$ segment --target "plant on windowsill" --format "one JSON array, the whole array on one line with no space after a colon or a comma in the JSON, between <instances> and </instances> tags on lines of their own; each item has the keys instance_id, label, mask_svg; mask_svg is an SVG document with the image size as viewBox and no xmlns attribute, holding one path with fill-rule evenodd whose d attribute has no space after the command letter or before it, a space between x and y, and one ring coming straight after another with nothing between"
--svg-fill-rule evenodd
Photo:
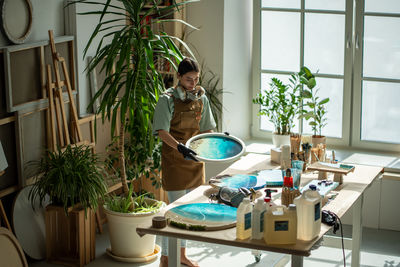
<instances>
[{"instance_id":1,"label":"plant on windowsill","mask_svg":"<svg viewBox=\"0 0 400 267\"><path fill-rule=\"evenodd\" d=\"M316 81L315 77L307 67L302 67L300 71L297 75L299 83L302 85L301 96L303 103L303 108L300 112L299 119L304 118L312 128L313 133L312 137L313 141L312 142L314 147L320 143L326 143L326 137L322 135L322 130L327 124L327 117L326 119L327 112L326 105L329 101L329 98L320 99L319 95L318 97L319 88L316 88Z\"/></svg>"},{"instance_id":2,"label":"plant on windowsill","mask_svg":"<svg viewBox=\"0 0 400 267\"><path fill-rule=\"evenodd\" d=\"M155 14L160 17L154 23L172 22L181 23L185 26L195 28L180 19L163 19L169 14L180 11L185 4L192 1L172 1L171 5L164 7L159 7L161 0L148 1L132 0L106 1L99 0L77 0L72 3L92 5L93 10L82 14L99 16L99 22L89 39L85 49L85 55L89 48L94 46L92 40L101 39L95 50L96 52L89 64L88 68L89 72L100 66L106 78L89 105L92 106L97 100L101 100L97 113L101 114L103 120L108 119L111 123L111 134L114 135L116 126L119 120L118 156L119 176L122 184L123 194L120 198L121 202L129 204L129 213L123 213L121 209L113 210L105 204L105 210L108 220L111 244L111 253L117 257L128 258L141 258L154 252L155 242L155 236L147 235L141 238L136 233L135 228L139 223L151 224L151 218L154 213L146 213L146 215L134 213L135 205L128 186L125 159L125 133L137 125L137 132L133 133L137 138L135 144L142 144L142 150L148 157L152 156L155 144L149 136L153 136L151 124L154 111L159 96L165 89L163 78L155 63L159 57L165 60L176 70L179 62L184 58L177 44L181 44L190 55L194 57L189 48L179 37L169 35L162 31L158 34L152 31L152 25L146 24L145 20L146 16ZM108 19L107 15L112 15L114 19ZM106 39L108 44L102 41ZM118 1L118 6L114 5Z\"/></svg>"},{"instance_id":3,"label":"plant on windowsill","mask_svg":"<svg viewBox=\"0 0 400 267\"><path fill-rule=\"evenodd\" d=\"M273 142L276 147L279 147L284 144L290 144L290 133L294 126L294 120L298 112L300 105L299 86L293 86L285 84L279 79L275 77L271 79L270 88L260 93L253 100L253 104L260 104L260 110L258 114L260 116L264 115L268 116L269 121L273 123L275 130L273 137ZM279 140L283 137L282 141Z\"/></svg>"}]
</instances>

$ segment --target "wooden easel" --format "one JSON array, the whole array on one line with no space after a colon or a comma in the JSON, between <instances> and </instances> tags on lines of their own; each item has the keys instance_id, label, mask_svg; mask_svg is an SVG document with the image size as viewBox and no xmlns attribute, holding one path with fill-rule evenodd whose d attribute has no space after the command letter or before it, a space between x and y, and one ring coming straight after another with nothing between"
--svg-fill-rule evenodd
<instances>
[{"instance_id":1,"label":"wooden easel","mask_svg":"<svg viewBox=\"0 0 400 267\"><path fill-rule=\"evenodd\" d=\"M53 67L55 78L55 82L53 83L51 68L50 64L47 64L46 68L47 78L47 88L50 105L50 123L51 131L52 149L56 150L57 145L56 134L56 129L54 123L56 118L57 124L59 146L64 147L72 143L78 145L84 143L83 140L79 124L79 120L73 95L68 72L65 60L56 50L56 47L54 41L53 31L49 29L49 35L51 51L53 63ZM67 92L70 105L71 123L71 135L69 129L64 105L63 92L63 87L66 87ZM61 64L64 80L61 80L61 77L59 68L59 64Z\"/></svg>"},{"instance_id":2,"label":"wooden easel","mask_svg":"<svg viewBox=\"0 0 400 267\"><path fill-rule=\"evenodd\" d=\"M9 222L6 215L3 204L2 203L1 198L0 200L0 215L9 231L12 232L12 230ZM1 177L5 172L6 171L1 171L0 174Z\"/></svg>"}]
</instances>

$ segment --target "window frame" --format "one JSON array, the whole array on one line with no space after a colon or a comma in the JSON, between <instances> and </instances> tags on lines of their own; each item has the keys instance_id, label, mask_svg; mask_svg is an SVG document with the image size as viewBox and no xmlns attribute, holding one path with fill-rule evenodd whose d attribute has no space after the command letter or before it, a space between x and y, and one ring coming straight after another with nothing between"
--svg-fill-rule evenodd
<instances>
[{"instance_id":1,"label":"window frame","mask_svg":"<svg viewBox=\"0 0 400 267\"><path fill-rule=\"evenodd\" d=\"M363 58L364 42L364 17L367 16L392 17L400 18L400 13L396 14L376 12L364 12L365 4L365 0L358 0L359 7L356 11L355 30L353 44L354 42L354 73L353 86L354 90L353 107L352 141L351 145L357 148L361 148L385 151L400 151L400 144L384 142L361 140L362 115L362 82L364 81L393 82L400 83L400 79L379 78L373 77L363 77L363 64L364 56Z\"/></svg>"},{"instance_id":2,"label":"window frame","mask_svg":"<svg viewBox=\"0 0 400 267\"><path fill-rule=\"evenodd\" d=\"M362 81L366 80L383 81L381 80L390 81L394 79L362 78L364 15L394 16L400 17L400 14L375 13L369 12L364 14L364 0L345 0L345 11L320 10L316 9L305 9L305 0L301 0L301 8L262 8L261 5L262 0L256 0L253 6L253 46L252 53L253 57L252 72L252 99L260 92L261 78L262 73L277 74L291 74L290 72L284 71L261 70L261 15L263 10L272 11L289 11L300 12L300 64L299 68L304 65L304 51L305 13L331 14L345 14L344 45L344 66L343 75L316 74L316 77L333 78L339 78L343 79L343 100L342 123L342 138L327 137L327 144L336 147L340 146L345 147L362 148L386 151L396 151L400 150L400 144L361 140L361 125ZM253 104L252 113L251 135L253 138L262 139L268 141L272 141L272 132L260 129L261 118L257 115L259 110L259 106ZM302 122L299 123L302 132ZM400 80L395 80L396 82L400 82Z\"/></svg>"}]
</instances>

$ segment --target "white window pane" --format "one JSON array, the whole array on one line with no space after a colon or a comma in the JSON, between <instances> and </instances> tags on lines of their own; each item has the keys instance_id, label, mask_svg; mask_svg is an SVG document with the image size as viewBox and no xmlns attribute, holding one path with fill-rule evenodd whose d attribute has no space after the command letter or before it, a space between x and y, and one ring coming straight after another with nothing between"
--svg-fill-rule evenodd
<instances>
[{"instance_id":1,"label":"white window pane","mask_svg":"<svg viewBox=\"0 0 400 267\"><path fill-rule=\"evenodd\" d=\"M300 52L300 14L291 12L280 12L262 11L261 54L261 68L264 69L276 70L295 71L299 68Z\"/></svg>"},{"instance_id":2,"label":"white window pane","mask_svg":"<svg viewBox=\"0 0 400 267\"><path fill-rule=\"evenodd\" d=\"M400 13L400 1L398 0L378 0L380 1L374 0L365 0L365 12L374 12L393 13Z\"/></svg>"},{"instance_id":3,"label":"white window pane","mask_svg":"<svg viewBox=\"0 0 400 267\"><path fill-rule=\"evenodd\" d=\"M342 75L344 71L344 47L345 17L344 15L324 14L306 14L305 21L305 42L304 61L306 66L315 71L319 70L319 73L332 74L337 74Z\"/></svg>"},{"instance_id":4,"label":"white window pane","mask_svg":"<svg viewBox=\"0 0 400 267\"><path fill-rule=\"evenodd\" d=\"M395 143L400 143L400 126L399 122L400 114L400 107L399 103L400 95L400 84L394 83L363 81L362 100L362 117L361 140L376 141Z\"/></svg>"},{"instance_id":5,"label":"white window pane","mask_svg":"<svg viewBox=\"0 0 400 267\"><path fill-rule=\"evenodd\" d=\"M363 73L363 77L371 77L394 78L398 79L400 76L400 37L399 33L400 25L400 18L379 17L365 16L364 41L364 50Z\"/></svg>"},{"instance_id":6,"label":"white window pane","mask_svg":"<svg viewBox=\"0 0 400 267\"><path fill-rule=\"evenodd\" d=\"M343 104L343 79L337 79L325 78L317 77L317 88L319 88L318 96L319 96L321 100L329 96L330 100L326 105L327 113L327 124L322 130L322 135L331 137L342 138L342 126ZM308 134L313 134L312 129L308 124L310 120L303 122L303 133Z\"/></svg>"},{"instance_id":7,"label":"white window pane","mask_svg":"<svg viewBox=\"0 0 400 267\"><path fill-rule=\"evenodd\" d=\"M345 11L345 0L309 0L305 1L305 8L308 9L330 10Z\"/></svg>"},{"instance_id":8,"label":"white window pane","mask_svg":"<svg viewBox=\"0 0 400 267\"><path fill-rule=\"evenodd\" d=\"M277 78L286 84L289 84L289 80L290 76L289 75L271 74L265 74L265 73L261 75L261 92L264 92L264 90L269 90L270 86L269 85L271 82L271 78ZM262 116L260 122L260 130L271 131L271 132L275 130L274 127L273 123L270 122L267 116ZM299 124L297 119L294 120L295 126L293 130L292 128L292 131L298 133L299 131Z\"/></svg>"},{"instance_id":9,"label":"white window pane","mask_svg":"<svg viewBox=\"0 0 400 267\"><path fill-rule=\"evenodd\" d=\"M262 0L262 7L271 8L271 7L276 8L300 8L300 0Z\"/></svg>"}]
</instances>

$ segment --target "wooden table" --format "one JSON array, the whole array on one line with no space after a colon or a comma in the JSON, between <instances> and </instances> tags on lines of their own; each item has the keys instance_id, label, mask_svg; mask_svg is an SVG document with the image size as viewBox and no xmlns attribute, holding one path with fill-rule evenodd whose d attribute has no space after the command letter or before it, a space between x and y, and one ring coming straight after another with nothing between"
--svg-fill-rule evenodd
<instances>
[{"instance_id":1,"label":"wooden table","mask_svg":"<svg viewBox=\"0 0 400 267\"><path fill-rule=\"evenodd\" d=\"M296 244L290 245L266 245L263 240L254 240L250 239L242 240L236 240L236 229L234 228L224 230L200 232L184 230L169 226L162 229L155 229L148 225L136 228L139 235L150 234L165 236L169 237L169 266L180 266L180 244L179 239L183 239L227 245L252 249L269 251L281 253L290 254L292 258L292 266L303 266L303 256L310 256L313 245L319 241L330 228L323 223L321 229L319 236L311 241L305 241L297 240ZM352 256L352 267L359 266L360 258L360 249L362 233L361 215L363 198L363 193L382 172L384 168L361 165L356 165L354 172L344 177L344 183L337 188L338 195L322 208L325 210L329 210L341 217L351 208L353 208ZM220 174L229 174L246 173L257 170L279 167L270 162L270 155L248 154ZM197 188L188 194L167 206L166 210L182 204L208 202L208 194L211 189L209 185L204 185ZM318 173L303 173L300 184L304 185L313 179L317 179ZM280 202L278 199L275 203Z\"/></svg>"}]
</instances>

